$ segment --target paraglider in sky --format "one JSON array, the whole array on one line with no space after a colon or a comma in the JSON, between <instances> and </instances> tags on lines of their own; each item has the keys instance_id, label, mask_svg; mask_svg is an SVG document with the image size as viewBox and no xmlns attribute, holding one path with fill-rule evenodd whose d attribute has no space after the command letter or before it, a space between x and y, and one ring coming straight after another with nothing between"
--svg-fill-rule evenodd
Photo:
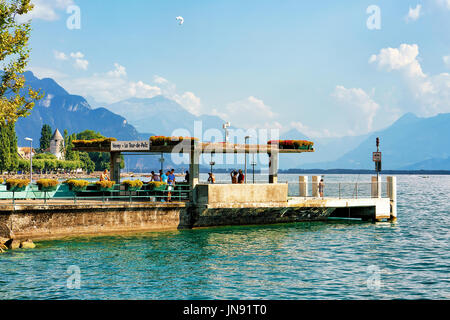
<instances>
[{"instance_id":1,"label":"paraglider in sky","mask_svg":"<svg viewBox=\"0 0 450 320\"><path fill-rule=\"evenodd\" d=\"M176 19L178 21L179 25L182 25L184 22L184 18L180 16L177 16Z\"/></svg>"}]
</instances>

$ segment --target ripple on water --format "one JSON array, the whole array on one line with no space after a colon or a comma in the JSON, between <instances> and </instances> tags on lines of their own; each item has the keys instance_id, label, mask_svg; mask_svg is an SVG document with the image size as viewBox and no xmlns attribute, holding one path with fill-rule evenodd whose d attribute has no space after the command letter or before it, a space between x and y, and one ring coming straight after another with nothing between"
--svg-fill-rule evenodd
<instances>
[{"instance_id":1,"label":"ripple on water","mask_svg":"<svg viewBox=\"0 0 450 320\"><path fill-rule=\"evenodd\" d=\"M2 273L0 299L399 299L450 299L449 281L450 259L449 241L450 229L450 176L431 176L427 179L416 176L398 176L398 219L397 223L326 222L289 224L285 225L225 227L207 229L154 233L144 235L70 239L40 242L35 250L6 252L0 256L0 264ZM80 267L81 285L80 290L67 288L68 268L73 265ZM279 177L280 179L296 181L297 175ZM326 176L328 181L344 179L338 176ZM346 181L366 178L346 176Z\"/></svg>"}]
</instances>

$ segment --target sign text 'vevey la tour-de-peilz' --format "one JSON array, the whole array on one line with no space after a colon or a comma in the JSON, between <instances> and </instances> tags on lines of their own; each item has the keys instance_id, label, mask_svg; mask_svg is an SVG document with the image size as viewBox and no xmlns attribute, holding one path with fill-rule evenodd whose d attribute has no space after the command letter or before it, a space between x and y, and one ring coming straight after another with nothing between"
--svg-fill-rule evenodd
<instances>
[{"instance_id":1,"label":"sign text 'vevey la tour-de-peilz'","mask_svg":"<svg viewBox=\"0 0 450 320\"><path fill-rule=\"evenodd\" d=\"M149 151L150 147L150 145L149 141L112 141L111 144L111 151Z\"/></svg>"}]
</instances>

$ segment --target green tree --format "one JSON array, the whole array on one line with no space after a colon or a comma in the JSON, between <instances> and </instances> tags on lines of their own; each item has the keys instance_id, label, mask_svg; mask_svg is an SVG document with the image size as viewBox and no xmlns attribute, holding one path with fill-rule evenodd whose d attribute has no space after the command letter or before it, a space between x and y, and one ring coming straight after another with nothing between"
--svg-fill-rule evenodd
<instances>
[{"instance_id":1,"label":"green tree","mask_svg":"<svg viewBox=\"0 0 450 320\"><path fill-rule=\"evenodd\" d=\"M110 153L90 152L88 154L90 158L95 164L95 171L102 171L110 168ZM77 134L76 137L79 140L88 140L106 138L98 132L91 130L86 130ZM121 158L120 168L124 168L124 159L122 155Z\"/></svg>"},{"instance_id":2,"label":"green tree","mask_svg":"<svg viewBox=\"0 0 450 320\"><path fill-rule=\"evenodd\" d=\"M30 22L24 23L19 23L17 17L28 13L33 9L33 5L30 0L0 0L0 64L1 72L0 99L0 128L16 122L19 117L25 117L29 114L34 105L35 101L42 98L42 94L38 91L33 90L30 86L25 86L25 78L23 73L28 62L30 49L28 47L28 43L31 31L31 27Z\"/></svg>"},{"instance_id":3,"label":"green tree","mask_svg":"<svg viewBox=\"0 0 450 320\"><path fill-rule=\"evenodd\" d=\"M50 147L50 143L52 136L52 129L50 125L46 124L45 123L42 127L41 131L40 144L40 148L41 152L42 152Z\"/></svg>"},{"instance_id":4,"label":"green tree","mask_svg":"<svg viewBox=\"0 0 450 320\"><path fill-rule=\"evenodd\" d=\"M82 167L86 172L90 173L94 171L95 169L95 164L91 159L88 154L89 153L84 152L80 152L79 154L80 162L82 163Z\"/></svg>"},{"instance_id":5,"label":"green tree","mask_svg":"<svg viewBox=\"0 0 450 320\"><path fill-rule=\"evenodd\" d=\"M8 171L12 172L17 170L18 166L18 159L19 161L18 153L17 138L15 130L15 123L10 123L10 124L2 129L7 129L7 133L9 137L9 139L10 145L9 143L10 151L10 165L9 163Z\"/></svg>"},{"instance_id":6,"label":"green tree","mask_svg":"<svg viewBox=\"0 0 450 320\"><path fill-rule=\"evenodd\" d=\"M75 140L76 140L76 134L71 134L73 135L68 136L65 142L66 147L65 150L65 159L71 161L79 161L79 154L78 152L73 150L73 146L74 148L72 141Z\"/></svg>"},{"instance_id":7,"label":"green tree","mask_svg":"<svg viewBox=\"0 0 450 320\"><path fill-rule=\"evenodd\" d=\"M10 149L10 142L8 134L6 127L0 130L0 173L2 173L10 168L11 164Z\"/></svg>"},{"instance_id":8,"label":"green tree","mask_svg":"<svg viewBox=\"0 0 450 320\"><path fill-rule=\"evenodd\" d=\"M46 159L55 160L57 159L56 156L50 153L41 153L36 155L33 157L33 161L35 158L36 160L39 159Z\"/></svg>"}]
</instances>

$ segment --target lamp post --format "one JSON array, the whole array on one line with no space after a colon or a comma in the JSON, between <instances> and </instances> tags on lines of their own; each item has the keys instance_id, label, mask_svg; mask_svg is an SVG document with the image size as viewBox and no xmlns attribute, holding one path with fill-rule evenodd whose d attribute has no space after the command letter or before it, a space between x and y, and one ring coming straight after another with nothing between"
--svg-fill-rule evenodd
<instances>
[{"instance_id":1,"label":"lamp post","mask_svg":"<svg viewBox=\"0 0 450 320\"><path fill-rule=\"evenodd\" d=\"M245 183L247 183L247 140L252 136L245 136L245 176L244 180L245 178Z\"/></svg>"},{"instance_id":2,"label":"lamp post","mask_svg":"<svg viewBox=\"0 0 450 320\"><path fill-rule=\"evenodd\" d=\"M165 160L163 156L163 153L161 153L161 156L159 160L161 163L161 172L163 172L163 164Z\"/></svg>"},{"instance_id":3,"label":"lamp post","mask_svg":"<svg viewBox=\"0 0 450 320\"><path fill-rule=\"evenodd\" d=\"M32 167L32 143L33 139L31 138L26 137L25 139L26 141L30 141L30 154L29 152L30 158L30 183L32 183L32 170L33 172Z\"/></svg>"},{"instance_id":4,"label":"lamp post","mask_svg":"<svg viewBox=\"0 0 450 320\"><path fill-rule=\"evenodd\" d=\"M223 124L223 128L225 131L225 143L229 142L228 141L228 130L227 130L230 126L230 122L227 122Z\"/></svg>"},{"instance_id":5,"label":"lamp post","mask_svg":"<svg viewBox=\"0 0 450 320\"><path fill-rule=\"evenodd\" d=\"M256 164L255 159L255 155L253 152L252 157L252 163L251 163L253 170L252 168L253 181L253 185L255 182L255 168Z\"/></svg>"},{"instance_id":6,"label":"lamp post","mask_svg":"<svg viewBox=\"0 0 450 320\"><path fill-rule=\"evenodd\" d=\"M215 161L213 161L213 153L211 153L211 158L210 165L211 169L210 172L213 173L213 166L215 165Z\"/></svg>"}]
</instances>

